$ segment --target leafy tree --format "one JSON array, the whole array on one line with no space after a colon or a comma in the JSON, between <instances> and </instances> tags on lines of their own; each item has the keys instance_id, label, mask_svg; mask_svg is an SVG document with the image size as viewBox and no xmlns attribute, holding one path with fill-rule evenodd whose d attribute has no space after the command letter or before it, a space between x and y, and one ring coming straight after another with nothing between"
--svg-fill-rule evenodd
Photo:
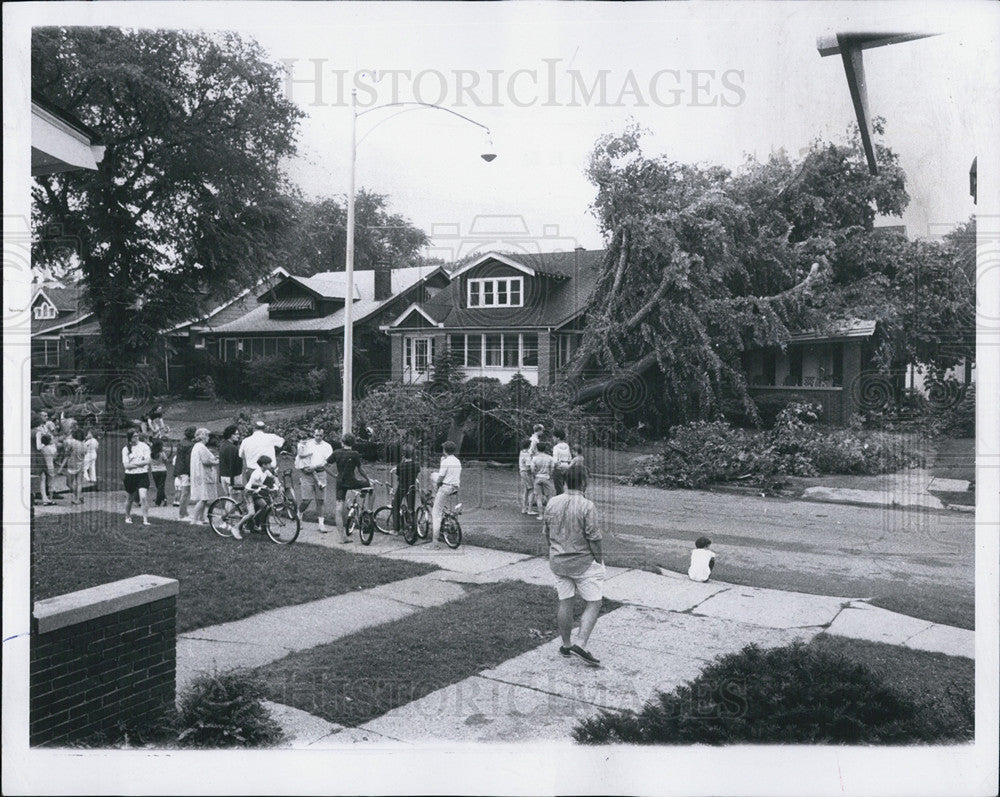
<instances>
[{"instance_id":1,"label":"leafy tree","mask_svg":"<svg viewBox=\"0 0 1000 797\"><path fill-rule=\"evenodd\" d=\"M68 260L78 266L110 360L123 368L148 350L164 327L194 315L205 292L248 284L277 264L279 234L287 228L292 209L279 163L293 152L300 111L282 95L281 69L267 61L260 45L231 33L95 28L40 28L32 31L32 89L70 112L100 135L106 151L97 171L78 171L38 178L33 190L34 252L37 262ZM65 251L66 239L74 241L72 253Z\"/></svg>"},{"instance_id":2,"label":"leafy tree","mask_svg":"<svg viewBox=\"0 0 1000 797\"><path fill-rule=\"evenodd\" d=\"M295 204L295 222L289 228L285 243L288 267L291 272L304 276L323 271L339 271L345 269L346 231L346 204L343 200L326 197L313 201L298 199ZM397 267L422 264L420 249L428 243L428 236L401 215L392 213L387 208L388 196L361 189L356 196L355 208L356 216L355 268L370 269L381 263Z\"/></svg>"},{"instance_id":3,"label":"leafy tree","mask_svg":"<svg viewBox=\"0 0 1000 797\"><path fill-rule=\"evenodd\" d=\"M672 422L716 415L723 397L736 395L753 416L739 355L753 347L785 345L791 327L824 327L842 318L873 317L891 322L892 334L882 354L886 361L929 354L915 320L943 294L960 303L959 291L948 279L948 248L935 244L910 242L873 227L877 215L900 216L908 203L904 175L893 152L877 142L878 176L870 175L857 135L844 144L814 142L798 163L777 152L763 163L751 159L735 173L718 166L687 165L641 153L641 130L633 123L622 134L597 140L587 174L598 190L593 209L609 242L607 259L588 310L586 332L568 376L580 384L576 398L582 402L612 391L617 383L641 384L656 400L633 403ZM916 269L923 270L926 290L914 307L907 306L905 289ZM952 319L939 308L940 329L948 329ZM606 376L587 382L586 376L596 371ZM880 136L884 127L879 119L874 128Z\"/></svg>"}]
</instances>

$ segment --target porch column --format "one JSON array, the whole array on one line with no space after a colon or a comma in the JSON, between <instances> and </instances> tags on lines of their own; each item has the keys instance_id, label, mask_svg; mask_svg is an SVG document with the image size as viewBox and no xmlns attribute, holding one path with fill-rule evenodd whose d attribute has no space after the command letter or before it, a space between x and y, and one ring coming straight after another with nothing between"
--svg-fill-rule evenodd
<instances>
[{"instance_id":1,"label":"porch column","mask_svg":"<svg viewBox=\"0 0 1000 797\"><path fill-rule=\"evenodd\" d=\"M403 377L403 347L402 336L397 334L390 335L390 372L392 381L401 381Z\"/></svg>"},{"instance_id":2,"label":"porch column","mask_svg":"<svg viewBox=\"0 0 1000 797\"><path fill-rule=\"evenodd\" d=\"M861 344L854 342L845 342L843 349L842 406L843 417L841 423L845 422L851 415L858 411L858 404L856 394L858 385L856 383L861 374L862 355Z\"/></svg>"},{"instance_id":3,"label":"porch column","mask_svg":"<svg viewBox=\"0 0 1000 797\"><path fill-rule=\"evenodd\" d=\"M332 399L340 392L342 384L340 370L340 359L337 340L333 338L320 338L318 342L322 367L326 370L326 374L322 391L323 399Z\"/></svg>"}]
</instances>

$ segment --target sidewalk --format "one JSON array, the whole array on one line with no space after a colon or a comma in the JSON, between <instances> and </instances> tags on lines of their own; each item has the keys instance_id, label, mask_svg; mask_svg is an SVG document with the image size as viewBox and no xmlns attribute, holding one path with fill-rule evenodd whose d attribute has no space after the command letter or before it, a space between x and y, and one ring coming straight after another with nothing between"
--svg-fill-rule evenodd
<instances>
[{"instance_id":1,"label":"sidewalk","mask_svg":"<svg viewBox=\"0 0 1000 797\"><path fill-rule=\"evenodd\" d=\"M668 691L693 678L716 656L737 651L752 642L767 648L810 639L821 632L974 658L974 632L931 623L873 607L861 600L737 586L720 582L696 583L679 574L608 568L605 595L625 605L600 619L589 648L606 665L596 670L558 655L558 639L392 711L357 728L345 728L286 705L269 704L290 737L290 746L321 748L357 743L400 743L567 740L574 724L602 709L638 708L657 691ZM443 569L429 574L349 594L269 611L246 619L180 634L177 649L178 689L182 689L198 671L262 665L376 625L463 597L462 582L487 583L513 579L548 586L551 576L546 559L471 546L435 552L378 534L372 546L340 545L308 524L297 543L334 547L354 554L433 562Z\"/></svg>"},{"instance_id":2,"label":"sidewalk","mask_svg":"<svg viewBox=\"0 0 1000 797\"><path fill-rule=\"evenodd\" d=\"M905 509L931 509L975 512L974 506L947 500L941 494L967 493L971 484L967 480L943 478L934 475L933 470L920 468L896 473L873 476L838 477L832 476L802 481L813 482L822 480L825 484L808 486L802 492L801 499L810 501L886 507Z\"/></svg>"}]
</instances>

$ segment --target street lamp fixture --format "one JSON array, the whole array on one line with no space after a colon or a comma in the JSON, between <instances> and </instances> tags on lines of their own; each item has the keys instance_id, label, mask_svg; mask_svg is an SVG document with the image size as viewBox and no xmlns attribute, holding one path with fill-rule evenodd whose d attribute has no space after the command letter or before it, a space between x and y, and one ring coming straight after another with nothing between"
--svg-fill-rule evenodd
<instances>
[{"instance_id":1,"label":"street lamp fixture","mask_svg":"<svg viewBox=\"0 0 1000 797\"><path fill-rule=\"evenodd\" d=\"M377 110L396 107L406 107L410 110L421 108L443 111L483 129L487 137L487 150L479 156L488 164L497 158L489 127L451 109L433 104L417 102L395 102L369 108L361 112L357 112L357 91L353 90L352 97L351 151L347 207L345 311L344 318L344 348L342 361L343 383L342 408L342 434L352 431L353 399L353 312L355 233L355 192L357 141L357 121L359 117Z\"/></svg>"}]
</instances>

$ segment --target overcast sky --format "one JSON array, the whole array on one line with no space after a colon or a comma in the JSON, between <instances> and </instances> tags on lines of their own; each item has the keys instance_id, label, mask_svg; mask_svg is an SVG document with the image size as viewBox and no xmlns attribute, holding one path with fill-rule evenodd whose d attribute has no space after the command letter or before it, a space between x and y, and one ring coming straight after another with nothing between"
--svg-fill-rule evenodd
<instances>
[{"instance_id":1,"label":"overcast sky","mask_svg":"<svg viewBox=\"0 0 1000 797\"><path fill-rule=\"evenodd\" d=\"M85 19L55 3L39 12L39 19L234 29L258 39L274 59L292 63L292 96L309 115L303 122L299 158L287 168L307 195L346 194L349 156L349 88L360 80L359 100L369 105L416 100L445 105L491 128L498 158L488 165L477 156L487 147L481 130L448 114L426 109L394 116L396 109L373 111L359 120L358 162L358 185L391 195L392 207L433 236L434 253L448 258L491 243L539 250L602 246L602 236L589 209L595 191L584 175L588 155L599 135L620 131L631 116L651 131L644 149L679 160L739 165L747 154L763 159L780 147L794 156L814 138L842 137L855 118L840 57L819 57L816 36L837 31L878 30L942 32L940 36L865 52L871 112L886 117L888 142L900 154L913 202L904 219L912 236L934 235L973 213L967 172L983 138L997 135L996 25L984 24L985 4L962 5L809 3L617 4L296 4L116 5L114 14L90 4Z\"/></svg>"}]
</instances>

